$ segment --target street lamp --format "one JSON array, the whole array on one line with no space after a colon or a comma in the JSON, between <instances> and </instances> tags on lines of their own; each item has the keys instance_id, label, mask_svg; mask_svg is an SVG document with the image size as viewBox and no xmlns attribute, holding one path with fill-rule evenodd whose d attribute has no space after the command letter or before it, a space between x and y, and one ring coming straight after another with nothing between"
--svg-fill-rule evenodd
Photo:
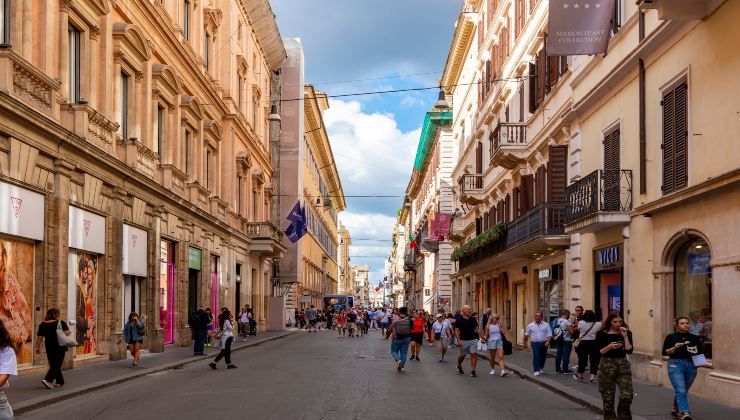
<instances>
[{"instance_id":1,"label":"street lamp","mask_svg":"<svg viewBox=\"0 0 740 420\"><path fill-rule=\"evenodd\" d=\"M445 94L443 89L440 85L438 100L435 104L434 107L435 110L445 110L449 109L449 104L447 103Z\"/></svg>"}]
</instances>

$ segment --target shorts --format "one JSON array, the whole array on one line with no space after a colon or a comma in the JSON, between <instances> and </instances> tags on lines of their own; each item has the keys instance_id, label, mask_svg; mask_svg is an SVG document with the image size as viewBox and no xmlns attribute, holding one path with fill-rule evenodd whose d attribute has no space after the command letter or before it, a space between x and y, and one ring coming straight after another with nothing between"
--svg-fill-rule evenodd
<instances>
[{"instance_id":1,"label":"shorts","mask_svg":"<svg viewBox=\"0 0 740 420\"><path fill-rule=\"evenodd\" d=\"M489 340L486 344L488 350L503 349L503 342L502 338L497 340Z\"/></svg>"},{"instance_id":2,"label":"shorts","mask_svg":"<svg viewBox=\"0 0 740 420\"><path fill-rule=\"evenodd\" d=\"M350 329L354 329L356 328L356 324L352 322L348 323L346 328Z\"/></svg>"},{"instance_id":3,"label":"shorts","mask_svg":"<svg viewBox=\"0 0 740 420\"><path fill-rule=\"evenodd\" d=\"M313 326L314 325L317 323L317 320L309 320L309 325Z\"/></svg>"},{"instance_id":4,"label":"shorts","mask_svg":"<svg viewBox=\"0 0 740 420\"><path fill-rule=\"evenodd\" d=\"M477 354L477 348L480 341L479 339L475 339L471 340L460 340L460 346L459 350L461 355L473 354Z\"/></svg>"},{"instance_id":5,"label":"shorts","mask_svg":"<svg viewBox=\"0 0 740 420\"><path fill-rule=\"evenodd\" d=\"M141 344L143 343L143 339L135 340L132 339L128 341L129 346L130 345L135 344Z\"/></svg>"},{"instance_id":6,"label":"shorts","mask_svg":"<svg viewBox=\"0 0 740 420\"><path fill-rule=\"evenodd\" d=\"M389 328L389 322L380 322L380 328L385 329Z\"/></svg>"},{"instance_id":7,"label":"shorts","mask_svg":"<svg viewBox=\"0 0 740 420\"><path fill-rule=\"evenodd\" d=\"M447 337L442 337L438 340L436 340L440 343L440 347L445 349L449 346L450 342L450 339Z\"/></svg>"},{"instance_id":8,"label":"shorts","mask_svg":"<svg viewBox=\"0 0 740 420\"><path fill-rule=\"evenodd\" d=\"M423 343L423 339L424 333L422 332L412 332L411 335L411 341L421 344Z\"/></svg>"},{"instance_id":9,"label":"shorts","mask_svg":"<svg viewBox=\"0 0 740 420\"><path fill-rule=\"evenodd\" d=\"M338 323L338 328L341 329L347 329L347 324L345 323L340 323L339 325Z\"/></svg>"}]
</instances>

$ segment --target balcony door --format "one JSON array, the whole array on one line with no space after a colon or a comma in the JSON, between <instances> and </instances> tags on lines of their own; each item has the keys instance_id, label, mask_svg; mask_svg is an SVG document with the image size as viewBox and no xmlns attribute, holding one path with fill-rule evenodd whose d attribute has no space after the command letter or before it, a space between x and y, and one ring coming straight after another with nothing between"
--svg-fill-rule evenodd
<instances>
[{"instance_id":1,"label":"balcony door","mask_svg":"<svg viewBox=\"0 0 740 420\"><path fill-rule=\"evenodd\" d=\"M620 129L617 127L605 134L603 143L604 145L604 159L603 188L603 199L604 211L620 211Z\"/></svg>"}]
</instances>

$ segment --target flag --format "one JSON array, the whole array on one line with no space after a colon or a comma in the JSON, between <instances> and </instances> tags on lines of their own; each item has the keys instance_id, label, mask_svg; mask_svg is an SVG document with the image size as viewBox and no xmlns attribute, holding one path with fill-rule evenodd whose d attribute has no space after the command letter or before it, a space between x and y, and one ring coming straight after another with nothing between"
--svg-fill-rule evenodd
<instances>
[{"instance_id":1,"label":"flag","mask_svg":"<svg viewBox=\"0 0 740 420\"><path fill-rule=\"evenodd\" d=\"M408 236L409 243L409 247L412 249L416 247L416 242L411 234L409 232L409 238Z\"/></svg>"},{"instance_id":2,"label":"flag","mask_svg":"<svg viewBox=\"0 0 740 420\"><path fill-rule=\"evenodd\" d=\"M297 242L306 232L306 218L305 207L301 205L300 201L297 202L289 214L286 218L292 223L286 228L285 233L289 240L293 243Z\"/></svg>"},{"instance_id":3,"label":"flag","mask_svg":"<svg viewBox=\"0 0 740 420\"><path fill-rule=\"evenodd\" d=\"M611 29L611 21L614 8L614 0L550 0L547 44L547 55L553 56L602 54L606 52Z\"/></svg>"},{"instance_id":4,"label":"flag","mask_svg":"<svg viewBox=\"0 0 740 420\"><path fill-rule=\"evenodd\" d=\"M451 218L451 214L445 213L437 212L434 219L433 228L433 235L436 239L440 240L444 240L445 237L449 236L450 230Z\"/></svg>"}]
</instances>

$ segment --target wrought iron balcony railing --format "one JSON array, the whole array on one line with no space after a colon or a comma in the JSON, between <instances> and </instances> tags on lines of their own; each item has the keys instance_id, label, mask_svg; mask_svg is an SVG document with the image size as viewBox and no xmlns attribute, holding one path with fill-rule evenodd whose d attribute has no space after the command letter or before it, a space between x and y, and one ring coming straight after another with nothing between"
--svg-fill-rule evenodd
<instances>
[{"instance_id":1,"label":"wrought iron balcony railing","mask_svg":"<svg viewBox=\"0 0 740 420\"><path fill-rule=\"evenodd\" d=\"M628 212L632 210L632 170L596 170L567 187L566 224L600 212Z\"/></svg>"}]
</instances>

